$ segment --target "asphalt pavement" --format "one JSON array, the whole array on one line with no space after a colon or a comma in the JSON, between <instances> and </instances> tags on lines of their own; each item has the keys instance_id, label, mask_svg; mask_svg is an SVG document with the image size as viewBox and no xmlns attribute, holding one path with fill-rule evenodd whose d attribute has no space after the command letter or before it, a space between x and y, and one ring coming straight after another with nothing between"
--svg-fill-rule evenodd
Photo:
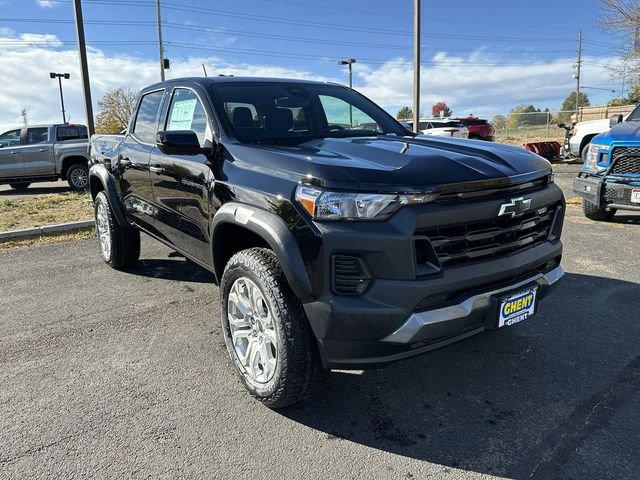
<instances>
[{"instance_id":1,"label":"asphalt pavement","mask_svg":"<svg viewBox=\"0 0 640 480\"><path fill-rule=\"evenodd\" d=\"M0 253L0 478L190 478L357 479L434 478L635 479L640 469L640 272L638 256L640 216L620 215L611 223L594 223L584 218L577 206L569 206L564 235L565 251L563 262L567 274L555 292L542 303L536 316L513 327L481 335L382 370L332 374L327 389L311 402L274 413L249 397L231 371L219 324L218 292L211 275L179 257L155 241L144 238L140 265L128 273L112 270L101 262L97 241L90 239ZM555 178L563 186L574 173L558 173Z\"/></svg>"}]
</instances>

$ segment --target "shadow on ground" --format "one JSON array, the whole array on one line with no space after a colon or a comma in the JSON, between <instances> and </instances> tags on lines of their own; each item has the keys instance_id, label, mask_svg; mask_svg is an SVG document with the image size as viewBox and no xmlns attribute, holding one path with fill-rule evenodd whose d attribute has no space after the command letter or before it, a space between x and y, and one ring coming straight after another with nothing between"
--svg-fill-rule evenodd
<instances>
[{"instance_id":1,"label":"shadow on ground","mask_svg":"<svg viewBox=\"0 0 640 480\"><path fill-rule=\"evenodd\" d=\"M640 312L640 288L638 284L592 276L567 274L562 283L542 304L537 315L519 326L494 332L488 332L421 357L396 364L386 369L358 374L334 372L329 382L329 388L311 403L286 410L282 414L300 423L325 433L327 441L350 441L387 452L477 472L519 478L566 478L565 471L570 457L592 433L606 426L619 407L640 390L640 323L630 315L614 315L614 305L624 305L627 312ZM614 478L606 474L583 478Z\"/></svg>"},{"instance_id":2,"label":"shadow on ground","mask_svg":"<svg viewBox=\"0 0 640 480\"><path fill-rule=\"evenodd\" d=\"M204 283L215 283L215 279L213 274L194 263L178 255L171 253L168 258L160 259L142 259L132 268L126 271L128 273L148 277L177 281Z\"/></svg>"},{"instance_id":3,"label":"shadow on ground","mask_svg":"<svg viewBox=\"0 0 640 480\"><path fill-rule=\"evenodd\" d=\"M36 195L47 194L52 194L70 192L72 191L69 186L53 187L44 187L30 186L27 190L23 191L17 191L12 189L4 190L0 190L0 199L4 196L19 197L28 197Z\"/></svg>"}]
</instances>

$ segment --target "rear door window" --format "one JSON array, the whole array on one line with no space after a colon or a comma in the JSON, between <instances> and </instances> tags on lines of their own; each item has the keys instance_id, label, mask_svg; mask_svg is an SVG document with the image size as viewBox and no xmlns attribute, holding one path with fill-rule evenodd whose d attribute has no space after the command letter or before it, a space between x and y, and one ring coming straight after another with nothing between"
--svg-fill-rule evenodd
<instances>
[{"instance_id":1,"label":"rear door window","mask_svg":"<svg viewBox=\"0 0 640 480\"><path fill-rule=\"evenodd\" d=\"M48 135L49 127L37 127L35 128L28 128L27 131L27 142L26 140L27 145L46 143L48 140Z\"/></svg>"},{"instance_id":2,"label":"rear door window","mask_svg":"<svg viewBox=\"0 0 640 480\"><path fill-rule=\"evenodd\" d=\"M157 129L157 124L158 114L162 101L164 91L157 91L151 93L145 94L142 98L140 102L133 130L133 134L141 141L147 143L155 143L155 137Z\"/></svg>"}]
</instances>

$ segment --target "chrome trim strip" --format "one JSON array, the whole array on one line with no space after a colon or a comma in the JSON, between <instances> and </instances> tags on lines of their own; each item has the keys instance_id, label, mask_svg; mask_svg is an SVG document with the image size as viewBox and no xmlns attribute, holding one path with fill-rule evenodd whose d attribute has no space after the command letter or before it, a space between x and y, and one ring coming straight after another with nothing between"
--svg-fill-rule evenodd
<instances>
[{"instance_id":1,"label":"chrome trim strip","mask_svg":"<svg viewBox=\"0 0 640 480\"><path fill-rule=\"evenodd\" d=\"M491 296L534 282L542 286L549 286L555 283L564 275L563 267L559 266L554 269L544 274L539 274L506 287L481 293L468 298L459 304L427 311L413 313L409 317L398 329L386 337L381 341L398 344L406 344L410 343L420 330L426 326L466 317L472 314L474 311L489 307Z\"/></svg>"}]
</instances>

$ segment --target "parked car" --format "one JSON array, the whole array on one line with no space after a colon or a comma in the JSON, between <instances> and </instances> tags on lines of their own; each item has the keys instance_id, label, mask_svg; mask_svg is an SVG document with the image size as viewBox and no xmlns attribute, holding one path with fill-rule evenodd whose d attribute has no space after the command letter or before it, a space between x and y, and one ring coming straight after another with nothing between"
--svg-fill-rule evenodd
<instances>
[{"instance_id":1,"label":"parked car","mask_svg":"<svg viewBox=\"0 0 640 480\"><path fill-rule=\"evenodd\" d=\"M81 125L61 124L57 125L36 125L13 129L0 134L0 184L8 184L15 190L26 190L31 183L50 181L54 181L61 178L67 180L71 188L75 190L85 190L88 185L88 156L87 149L89 140L86 127Z\"/></svg>"},{"instance_id":2,"label":"parked car","mask_svg":"<svg viewBox=\"0 0 640 480\"><path fill-rule=\"evenodd\" d=\"M469 130L468 138L472 139L490 141L494 141L495 130L492 124L487 120L472 116L455 119L462 123Z\"/></svg>"},{"instance_id":3,"label":"parked car","mask_svg":"<svg viewBox=\"0 0 640 480\"><path fill-rule=\"evenodd\" d=\"M624 119L622 115L616 115L610 119L609 130L593 138L584 157L584 162L580 172L574 182L574 191L582 197L583 211L586 217L595 220L611 220L618 210L640 211L640 106L638 106Z\"/></svg>"},{"instance_id":4,"label":"parked car","mask_svg":"<svg viewBox=\"0 0 640 480\"><path fill-rule=\"evenodd\" d=\"M460 121L446 118L440 119L423 119L419 121L419 129L422 135L427 135L465 138L469 138L469 130ZM412 129L413 127L413 120L408 120L403 122Z\"/></svg>"},{"instance_id":5,"label":"parked car","mask_svg":"<svg viewBox=\"0 0 640 480\"><path fill-rule=\"evenodd\" d=\"M221 77L176 79L144 88L124 137L92 137L90 181L102 258L112 267L125 270L138 262L141 230L213 273L219 286L222 331L234 369L249 392L271 408L283 407L308 397L326 377L328 369L356 369L378 367L438 348L481 332L505 327L527 319L537 310L537 304L563 276L561 232L565 207L562 192L554 183L550 163L525 149L499 144L480 145L455 138L414 136L381 108L353 90L337 84L292 80ZM376 128L343 128L351 113L361 126L368 123Z\"/></svg>"}]
</instances>

